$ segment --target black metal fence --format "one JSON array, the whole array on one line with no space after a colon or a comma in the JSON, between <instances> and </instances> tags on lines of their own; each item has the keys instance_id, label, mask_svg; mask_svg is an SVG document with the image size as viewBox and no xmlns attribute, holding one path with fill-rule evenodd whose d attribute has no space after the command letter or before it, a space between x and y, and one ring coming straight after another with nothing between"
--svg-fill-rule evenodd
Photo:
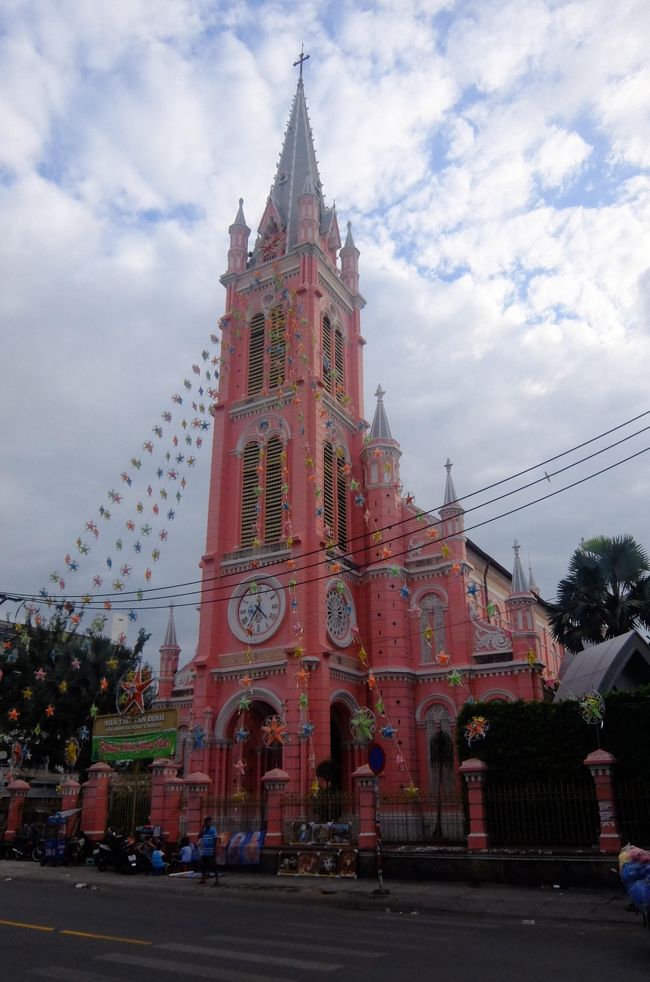
<instances>
[{"instance_id":1,"label":"black metal fence","mask_svg":"<svg viewBox=\"0 0 650 982\"><path fill-rule=\"evenodd\" d=\"M332 824L349 826L347 837L349 841L358 841L358 796L355 792L349 793L336 790L320 789L317 793L304 795L286 794L283 798L282 822L284 842L306 841L307 827L318 826L326 827ZM309 841L315 841L312 837ZM314 835L318 836L317 830Z\"/></svg>"},{"instance_id":2,"label":"black metal fence","mask_svg":"<svg viewBox=\"0 0 650 982\"><path fill-rule=\"evenodd\" d=\"M406 792L381 795L379 815L382 841L387 844L398 845L406 844L441 845L464 844L467 831L466 808L463 795L449 790L442 797L435 794L419 794L411 798Z\"/></svg>"},{"instance_id":3,"label":"black metal fence","mask_svg":"<svg viewBox=\"0 0 650 982\"><path fill-rule=\"evenodd\" d=\"M231 833L260 831L264 829L266 820L265 800L263 795L257 796L246 793L241 793L226 797L206 796L201 811L201 815L209 815L219 832Z\"/></svg>"},{"instance_id":4,"label":"black metal fence","mask_svg":"<svg viewBox=\"0 0 650 982\"><path fill-rule=\"evenodd\" d=\"M650 844L650 783L637 780L624 780L615 781L617 807L620 832L623 842L629 842L645 847Z\"/></svg>"},{"instance_id":5,"label":"black metal fence","mask_svg":"<svg viewBox=\"0 0 650 982\"><path fill-rule=\"evenodd\" d=\"M591 848L597 844L599 832L598 808L593 785L589 779L585 782L539 783L513 784L487 781L485 799L490 847L506 848L529 847L554 849L563 848Z\"/></svg>"}]
</instances>

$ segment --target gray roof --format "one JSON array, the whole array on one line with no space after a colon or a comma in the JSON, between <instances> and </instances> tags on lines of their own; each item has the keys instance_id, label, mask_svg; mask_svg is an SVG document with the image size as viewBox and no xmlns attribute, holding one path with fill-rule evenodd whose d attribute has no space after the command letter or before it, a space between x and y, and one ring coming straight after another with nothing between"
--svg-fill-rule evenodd
<instances>
[{"instance_id":1,"label":"gray roof","mask_svg":"<svg viewBox=\"0 0 650 982\"><path fill-rule=\"evenodd\" d=\"M163 647L178 647L176 634L173 610L173 606L170 605L168 622L165 637L163 643Z\"/></svg>"},{"instance_id":2,"label":"gray roof","mask_svg":"<svg viewBox=\"0 0 650 982\"><path fill-rule=\"evenodd\" d=\"M516 540L513 545L513 549L515 554L513 570L513 575L511 591L512 595L528 593L530 592L528 581L524 573L519 553L520 549L519 543Z\"/></svg>"},{"instance_id":3,"label":"gray roof","mask_svg":"<svg viewBox=\"0 0 650 982\"><path fill-rule=\"evenodd\" d=\"M588 692L596 690L603 694L615 689L621 691L631 691L642 685L650 683L650 646L637 631L633 630L622 635L588 647L575 655L566 657L571 659L562 675L561 683L555 695L555 701L580 697Z\"/></svg>"},{"instance_id":4,"label":"gray roof","mask_svg":"<svg viewBox=\"0 0 650 982\"><path fill-rule=\"evenodd\" d=\"M457 494L451 474L451 470L454 465L448 457L444 466L447 472L443 502L443 506L448 506L453 505L458 506L459 503Z\"/></svg>"},{"instance_id":5,"label":"gray roof","mask_svg":"<svg viewBox=\"0 0 650 982\"><path fill-rule=\"evenodd\" d=\"M369 440L393 440L383 403L383 398L385 391L379 385L375 393L377 399L377 403L374 416L369 434Z\"/></svg>"},{"instance_id":6,"label":"gray roof","mask_svg":"<svg viewBox=\"0 0 650 982\"><path fill-rule=\"evenodd\" d=\"M325 207L306 102L302 78L300 78L297 87L278 165L270 196L279 214L283 227L288 230L286 245L287 252L296 245L298 224L298 198L306 191L312 189L319 201L319 221L321 235L327 231L334 215L334 209Z\"/></svg>"}]
</instances>

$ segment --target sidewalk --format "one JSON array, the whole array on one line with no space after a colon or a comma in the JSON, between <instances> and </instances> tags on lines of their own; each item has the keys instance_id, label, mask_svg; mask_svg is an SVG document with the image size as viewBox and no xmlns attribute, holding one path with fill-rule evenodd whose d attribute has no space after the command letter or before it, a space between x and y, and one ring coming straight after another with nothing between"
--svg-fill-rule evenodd
<instances>
[{"instance_id":1,"label":"sidewalk","mask_svg":"<svg viewBox=\"0 0 650 982\"><path fill-rule=\"evenodd\" d=\"M457 882L413 881L384 879L385 894L380 893L377 879L347 880L269 875L243 870L229 871L219 879L219 891L207 888L206 896L227 900L250 899L296 904L314 903L348 909L404 911L435 915L450 914L472 918L515 919L521 923L578 922L633 925L642 923L627 909L629 901L620 882L612 875L611 889L593 890L556 887L518 887L489 884L473 885ZM126 888L140 892L155 891L180 896L199 890L198 880L138 875L131 876L99 871L93 867L44 867L32 862L0 861L0 883L12 880L40 882L57 882L66 887L120 891Z\"/></svg>"}]
</instances>

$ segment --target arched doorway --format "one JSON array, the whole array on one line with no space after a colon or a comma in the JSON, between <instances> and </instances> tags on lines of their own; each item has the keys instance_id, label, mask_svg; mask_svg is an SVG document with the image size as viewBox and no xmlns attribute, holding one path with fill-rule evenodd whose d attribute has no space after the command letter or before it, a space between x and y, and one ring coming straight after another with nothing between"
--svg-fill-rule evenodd
<instances>
[{"instance_id":1,"label":"arched doorway","mask_svg":"<svg viewBox=\"0 0 650 982\"><path fill-rule=\"evenodd\" d=\"M227 787L230 794L242 790L253 796L259 796L262 792L261 780L265 773L274 768L282 768L283 760L283 748L280 742L264 740L262 729L268 719L277 715L274 708L265 700L255 700L245 712L235 712L227 729L227 736L231 742L230 763L230 773Z\"/></svg>"}]
</instances>

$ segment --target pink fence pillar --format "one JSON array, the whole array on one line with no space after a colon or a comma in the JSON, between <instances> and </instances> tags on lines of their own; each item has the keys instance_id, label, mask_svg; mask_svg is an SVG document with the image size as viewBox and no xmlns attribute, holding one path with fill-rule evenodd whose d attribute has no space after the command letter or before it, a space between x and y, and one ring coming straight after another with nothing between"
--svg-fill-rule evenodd
<instances>
[{"instance_id":1,"label":"pink fence pillar","mask_svg":"<svg viewBox=\"0 0 650 982\"><path fill-rule=\"evenodd\" d=\"M61 837L69 838L72 834L80 825L79 811L80 785L74 778L69 778L62 784L62 794L61 811L66 812L70 811L75 812L67 817L60 833Z\"/></svg>"},{"instance_id":2,"label":"pink fence pillar","mask_svg":"<svg viewBox=\"0 0 650 982\"><path fill-rule=\"evenodd\" d=\"M616 762L616 758L610 753L604 750L598 750L589 754L583 762L589 769L594 783L599 813L600 826L599 845L600 851L604 853L619 853L622 843L618 822L613 781L613 773Z\"/></svg>"},{"instance_id":3,"label":"pink fence pillar","mask_svg":"<svg viewBox=\"0 0 650 982\"><path fill-rule=\"evenodd\" d=\"M88 837L92 840L102 839L106 833L109 804L110 780L113 771L108 764L100 761L89 768L88 773L88 780L83 786L83 794L81 818L81 827Z\"/></svg>"},{"instance_id":4,"label":"pink fence pillar","mask_svg":"<svg viewBox=\"0 0 650 982\"><path fill-rule=\"evenodd\" d=\"M30 786L27 782L20 779L15 779L7 787L10 797L5 836L6 841L13 841L17 832L21 828L23 820L22 818L26 795L30 791Z\"/></svg>"},{"instance_id":5,"label":"pink fence pillar","mask_svg":"<svg viewBox=\"0 0 650 982\"><path fill-rule=\"evenodd\" d=\"M168 759L159 758L153 761L151 766L152 778L151 798L149 822L152 827L160 827L164 835L166 814L166 805L165 784L171 778L176 777L178 770L178 766L175 762Z\"/></svg>"},{"instance_id":6,"label":"pink fence pillar","mask_svg":"<svg viewBox=\"0 0 650 982\"><path fill-rule=\"evenodd\" d=\"M363 764L354 771L352 777L356 784L358 792L359 810L359 827L358 844L360 849L376 849L377 843L376 783L377 779L368 764Z\"/></svg>"},{"instance_id":7,"label":"pink fence pillar","mask_svg":"<svg viewBox=\"0 0 650 982\"><path fill-rule=\"evenodd\" d=\"M484 850L488 848L489 842L487 827L485 803L485 784L488 768L484 762L475 758L464 760L459 769L466 783L468 799L469 825L469 831L467 837L467 847L469 851Z\"/></svg>"},{"instance_id":8,"label":"pink fence pillar","mask_svg":"<svg viewBox=\"0 0 650 982\"><path fill-rule=\"evenodd\" d=\"M278 767L267 772L261 779L266 795L267 811L267 826L265 838L265 846L280 846L283 842L283 799L286 787L290 779L287 772Z\"/></svg>"},{"instance_id":9,"label":"pink fence pillar","mask_svg":"<svg viewBox=\"0 0 650 982\"><path fill-rule=\"evenodd\" d=\"M208 775L202 772L194 772L187 777L184 782L187 792L186 823L187 834L193 839L197 837L203 825L203 821L207 814L205 814L209 789L212 782Z\"/></svg>"},{"instance_id":10,"label":"pink fence pillar","mask_svg":"<svg viewBox=\"0 0 650 982\"><path fill-rule=\"evenodd\" d=\"M175 776L167 779L164 788L165 799L164 818L164 836L167 842L172 843L178 843L180 839L180 828L183 794L185 783L181 778Z\"/></svg>"}]
</instances>

